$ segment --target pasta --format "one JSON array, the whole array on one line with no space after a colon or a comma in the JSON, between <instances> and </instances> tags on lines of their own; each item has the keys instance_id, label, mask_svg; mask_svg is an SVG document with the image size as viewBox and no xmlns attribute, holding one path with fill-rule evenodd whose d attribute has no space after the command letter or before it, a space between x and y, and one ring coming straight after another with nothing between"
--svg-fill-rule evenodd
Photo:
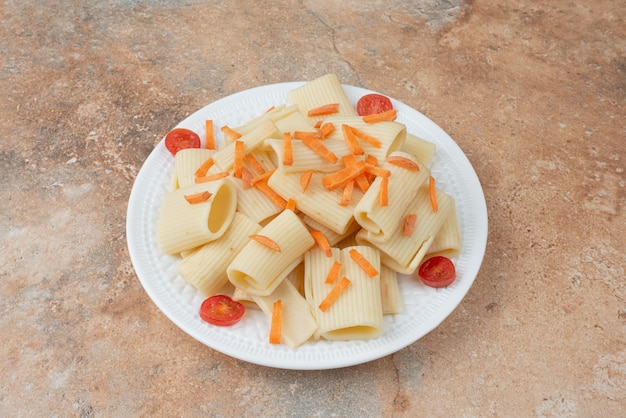
<instances>
[{"instance_id":1,"label":"pasta","mask_svg":"<svg viewBox=\"0 0 626 418\"><path fill-rule=\"evenodd\" d=\"M192 249L218 238L223 234L230 224L235 213L237 204L236 193L230 181L226 180L198 184L170 191L166 196L162 205L157 227L157 241L162 251L167 254L174 255L187 250ZM185 196L206 191L212 195L205 203L191 204L185 200Z\"/></svg>"},{"instance_id":2,"label":"pasta","mask_svg":"<svg viewBox=\"0 0 626 418\"><path fill-rule=\"evenodd\" d=\"M295 348L312 339L340 340L377 338L384 330L384 316L402 312L403 306L398 274L412 274L427 255L442 254L452 257L459 253L461 244L454 198L433 187L438 208L434 211L429 188L430 165L436 149L435 145L407 132L404 124L388 120L366 123L349 101L336 75L328 74L288 92L286 101L233 128L221 124L223 140L215 149L185 149L176 153L171 191L164 197L157 225L157 241L163 253L181 257L175 269L185 281L207 296L227 292L251 309L260 309L271 322L274 303L280 301L282 311L280 343ZM415 218L415 224L408 234L402 227L407 214ZM289 139L290 160L285 164L285 133Z\"/></svg>"}]
</instances>

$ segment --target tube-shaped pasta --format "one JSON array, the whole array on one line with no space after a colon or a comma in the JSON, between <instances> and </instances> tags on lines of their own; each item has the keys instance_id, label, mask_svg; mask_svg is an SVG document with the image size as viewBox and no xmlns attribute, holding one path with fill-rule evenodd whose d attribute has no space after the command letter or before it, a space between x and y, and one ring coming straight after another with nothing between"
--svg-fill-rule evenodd
<instances>
[{"instance_id":1,"label":"tube-shaped pasta","mask_svg":"<svg viewBox=\"0 0 626 418\"><path fill-rule=\"evenodd\" d=\"M171 191L166 195L162 204L157 226L157 241L162 251L167 254L172 255L194 248L221 237L230 224L236 210L237 202L236 192L229 180L223 179L216 181L197 184ZM189 203L184 197L203 192L211 193L209 199L200 203Z\"/></svg>"},{"instance_id":2,"label":"tube-shaped pasta","mask_svg":"<svg viewBox=\"0 0 626 418\"><path fill-rule=\"evenodd\" d=\"M314 172L307 189L303 193L300 182L301 173L286 173L281 170L276 170L268 180L268 184L280 195L285 199L291 198L295 200L297 208L304 213L339 234L345 234L352 223L353 219L354 208L363 195L361 191L355 188L351 202L345 206L340 205L341 197L341 190L328 191L322 184L323 173Z\"/></svg>"},{"instance_id":3,"label":"tube-shaped pasta","mask_svg":"<svg viewBox=\"0 0 626 418\"><path fill-rule=\"evenodd\" d=\"M380 263L379 252L374 248L367 246L355 246L340 250L336 248L332 248L332 256L328 257L318 248L313 249L305 254L305 293L311 309L317 320L318 328L314 338L322 338L330 340L347 340L376 338L383 330L383 315L380 288L380 273L370 278L349 255L351 249L355 249L365 257L374 267L380 271ZM335 261L339 261L341 265L341 271L339 277L345 277L351 282L325 312L318 307L333 287L335 283L325 283L328 272Z\"/></svg>"},{"instance_id":4,"label":"tube-shaped pasta","mask_svg":"<svg viewBox=\"0 0 626 418\"><path fill-rule=\"evenodd\" d=\"M429 257L440 255L450 258L456 257L461 252L461 240L455 205L441 227L428 250L427 255Z\"/></svg>"},{"instance_id":5,"label":"tube-shaped pasta","mask_svg":"<svg viewBox=\"0 0 626 418\"><path fill-rule=\"evenodd\" d=\"M291 271L302 261L303 255L315 242L308 230L297 215L290 210L284 210L267 224L258 234L270 239L278 245L280 251L269 248L254 240L250 240L231 263L227 269L229 281L251 295L264 296L269 295Z\"/></svg>"},{"instance_id":6,"label":"tube-shaped pasta","mask_svg":"<svg viewBox=\"0 0 626 418\"><path fill-rule=\"evenodd\" d=\"M342 87L338 77L334 74L327 74L309 82L299 87L288 92L288 103L297 105L302 114L307 116L313 126L319 120L324 119L326 116L315 116L309 117L308 112L313 109L326 105L335 103L339 104L339 109L337 114L353 116L357 114L353 105L351 104Z\"/></svg>"},{"instance_id":7,"label":"tube-shaped pasta","mask_svg":"<svg viewBox=\"0 0 626 418\"><path fill-rule=\"evenodd\" d=\"M309 119L300 112L296 111L280 119L275 121L277 128L282 132L288 132L292 133L297 131L310 132L316 131L315 127L310 123Z\"/></svg>"},{"instance_id":8,"label":"tube-shaped pasta","mask_svg":"<svg viewBox=\"0 0 626 418\"><path fill-rule=\"evenodd\" d=\"M180 188L195 184L196 171L204 162L208 160L215 151L204 148L189 148L185 149L182 149L177 152L175 156L175 172L177 177L178 185Z\"/></svg>"},{"instance_id":9,"label":"tube-shaped pasta","mask_svg":"<svg viewBox=\"0 0 626 418\"><path fill-rule=\"evenodd\" d=\"M414 155L422 162L428 166L433 157L436 150L436 146L435 143L425 140L407 132L405 140L402 147L402 150Z\"/></svg>"},{"instance_id":10,"label":"tube-shaped pasta","mask_svg":"<svg viewBox=\"0 0 626 418\"><path fill-rule=\"evenodd\" d=\"M385 265L381 264L380 280L381 288L381 299L384 314L396 314L402 311L403 304L402 297L399 287L397 277L397 273L393 270Z\"/></svg>"},{"instance_id":11,"label":"tube-shaped pasta","mask_svg":"<svg viewBox=\"0 0 626 418\"><path fill-rule=\"evenodd\" d=\"M363 197L356 206L354 213L355 220L368 232L368 240L385 241L389 239L398 226L398 220L402 218L404 212L411 203L419 188L429 177L430 172L420 161L410 154L400 151L392 152L390 157L402 157L414 162L420 169L416 171L387 162L382 167L391 173L388 180L388 205L382 207L379 196L382 178L376 178Z\"/></svg>"},{"instance_id":12,"label":"tube-shaped pasta","mask_svg":"<svg viewBox=\"0 0 626 418\"><path fill-rule=\"evenodd\" d=\"M308 340L315 332L317 328L317 323L309 308L307 301L298 291L294 284L289 280L283 280L280 284L270 295L264 296L252 296L252 298L265 314L268 318L272 317L273 303L281 299L282 303L281 326L281 342L292 348L296 348Z\"/></svg>"},{"instance_id":13,"label":"tube-shaped pasta","mask_svg":"<svg viewBox=\"0 0 626 418\"><path fill-rule=\"evenodd\" d=\"M278 166L281 170L287 173L306 171L310 169L322 172L332 172L343 168L343 162L339 159L334 163L322 157L306 146L299 140L292 140L292 146L293 164L289 165L284 165L281 158L284 148L282 139L269 139L264 142L264 146L272 149L277 156ZM335 140L324 140L323 145L339 157L350 153L345 141Z\"/></svg>"},{"instance_id":14,"label":"tube-shaped pasta","mask_svg":"<svg viewBox=\"0 0 626 418\"><path fill-rule=\"evenodd\" d=\"M215 294L229 281L225 270L238 253L249 241L248 236L256 233L261 229L260 225L241 213L236 212L230 225L221 237L200 247L184 258L177 265L177 270L181 277L207 296Z\"/></svg>"},{"instance_id":15,"label":"tube-shaped pasta","mask_svg":"<svg viewBox=\"0 0 626 418\"><path fill-rule=\"evenodd\" d=\"M417 219L413 232L409 237L404 235L401 227L403 216L398 219L398 226L388 241L382 242L371 239L367 230L363 229L357 234L356 239L359 244L371 245L380 250L381 262L401 274L412 274L419 265L441 227L449 215L454 205L454 198L439 190L436 191L438 206L437 212L432 211L428 186L422 186L404 214L415 214Z\"/></svg>"},{"instance_id":16,"label":"tube-shaped pasta","mask_svg":"<svg viewBox=\"0 0 626 418\"><path fill-rule=\"evenodd\" d=\"M232 182L237 194L237 210L250 218L256 222L261 224L266 220L279 213L281 209L268 199L266 195L256 188L252 187L245 190L241 179L236 178L232 178Z\"/></svg>"},{"instance_id":17,"label":"tube-shaped pasta","mask_svg":"<svg viewBox=\"0 0 626 418\"><path fill-rule=\"evenodd\" d=\"M245 153L248 153L260 146L265 139L272 137L276 137L279 133L275 125L270 119L266 119L261 123L249 132L240 137L238 140L244 143L244 147ZM218 167L227 171L233 168L235 153L235 142L231 142L213 154L213 158Z\"/></svg>"}]
</instances>

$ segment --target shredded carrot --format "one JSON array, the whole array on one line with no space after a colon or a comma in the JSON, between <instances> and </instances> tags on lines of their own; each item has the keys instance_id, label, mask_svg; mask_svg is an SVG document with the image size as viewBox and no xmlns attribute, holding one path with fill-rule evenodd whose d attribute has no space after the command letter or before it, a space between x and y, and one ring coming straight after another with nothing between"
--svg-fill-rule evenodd
<instances>
[{"instance_id":1,"label":"shredded carrot","mask_svg":"<svg viewBox=\"0 0 626 418\"><path fill-rule=\"evenodd\" d=\"M339 109L339 105L338 103L334 103L332 104L328 104L311 109L308 111L307 116L311 117L312 116L319 116L337 113Z\"/></svg>"},{"instance_id":2,"label":"shredded carrot","mask_svg":"<svg viewBox=\"0 0 626 418\"><path fill-rule=\"evenodd\" d=\"M332 284L336 281L339 276L341 269L342 266L340 262L335 260L329 271L325 280L326 285L327 284Z\"/></svg>"},{"instance_id":3,"label":"shredded carrot","mask_svg":"<svg viewBox=\"0 0 626 418\"><path fill-rule=\"evenodd\" d=\"M382 142L376 138L359 129L354 127L350 127L351 129L357 137L377 148L379 148L382 146Z\"/></svg>"},{"instance_id":4,"label":"shredded carrot","mask_svg":"<svg viewBox=\"0 0 626 418\"><path fill-rule=\"evenodd\" d=\"M391 173L390 171L377 166L373 166L366 163L366 167L365 172L372 174L375 176L382 177L388 177L392 174Z\"/></svg>"},{"instance_id":5,"label":"shredded carrot","mask_svg":"<svg viewBox=\"0 0 626 418\"><path fill-rule=\"evenodd\" d=\"M334 285L323 301L319 304L319 309L324 312L336 301L345 289L351 282L348 278L344 276L338 283Z\"/></svg>"},{"instance_id":6,"label":"shredded carrot","mask_svg":"<svg viewBox=\"0 0 626 418\"><path fill-rule=\"evenodd\" d=\"M213 166L214 162L212 158L208 158L206 161L201 164L195 172L195 177L202 177L206 176L209 169Z\"/></svg>"},{"instance_id":7,"label":"shredded carrot","mask_svg":"<svg viewBox=\"0 0 626 418\"><path fill-rule=\"evenodd\" d=\"M389 156L385 161L389 163L412 171L419 171L419 165L413 161L408 158L398 155L392 155L394 156Z\"/></svg>"},{"instance_id":8,"label":"shredded carrot","mask_svg":"<svg viewBox=\"0 0 626 418\"><path fill-rule=\"evenodd\" d=\"M332 152L319 140L314 138L309 137L303 139L302 143L313 151L321 157L333 163L338 162L338 157Z\"/></svg>"},{"instance_id":9,"label":"shredded carrot","mask_svg":"<svg viewBox=\"0 0 626 418\"><path fill-rule=\"evenodd\" d=\"M289 198L291 199L288 199L285 208L285 210L290 210L294 212L296 211L296 202L293 198Z\"/></svg>"},{"instance_id":10,"label":"shredded carrot","mask_svg":"<svg viewBox=\"0 0 626 418\"><path fill-rule=\"evenodd\" d=\"M238 132L226 125L221 128L221 130L224 134L230 138L231 142L236 140L240 138L242 135Z\"/></svg>"},{"instance_id":11,"label":"shredded carrot","mask_svg":"<svg viewBox=\"0 0 626 418\"><path fill-rule=\"evenodd\" d=\"M283 152L282 161L283 165L289 166L293 165L292 137L288 131L283 134Z\"/></svg>"},{"instance_id":12,"label":"shredded carrot","mask_svg":"<svg viewBox=\"0 0 626 418\"><path fill-rule=\"evenodd\" d=\"M329 122L322 125L319 129L319 133L325 138L329 136L335 129L335 127L333 123Z\"/></svg>"},{"instance_id":13,"label":"shredded carrot","mask_svg":"<svg viewBox=\"0 0 626 418\"><path fill-rule=\"evenodd\" d=\"M196 184L208 182L218 180L226 177L229 176L229 173L224 171L225 172L221 172L201 177L196 177L194 181Z\"/></svg>"},{"instance_id":14,"label":"shredded carrot","mask_svg":"<svg viewBox=\"0 0 626 418\"><path fill-rule=\"evenodd\" d=\"M265 194L274 204L282 210L285 210L287 202L267 184L267 182L262 181L254 184L254 187Z\"/></svg>"},{"instance_id":15,"label":"shredded carrot","mask_svg":"<svg viewBox=\"0 0 626 418\"><path fill-rule=\"evenodd\" d=\"M351 180L347 182L344 186L341 200L339 204L342 206L347 206L349 205L352 198L352 195L356 179L355 180ZM357 178L361 177L362 176L358 176Z\"/></svg>"},{"instance_id":16,"label":"shredded carrot","mask_svg":"<svg viewBox=\"0 0 626 418\"><path fill-rule=\"evenodd\" d=\"M207 191L202 191L204 192L201 192L189 195L184 195L185 201L186 199L188 203L193 204L201 203L206 201L210 198L212 194L211 193Z\"/></svg>"},{"instance_id":17,"label":"shredded carrot","mask_svg":"<svg viewBox=\"0 0 626 418\"><path fill-rule=\"evenodd\" d=\"M378 273L377 269L356 249L354 248L349 251L349 255L369 277L375 277Z\"/></svg>"},{"instance_id":18,"label":"shredded carrot","mask_svg":"<svg viewBox=\"0 0 626 418\"><path fill-rule=\"evenodd\" d=\"M363 121L367 123L374 123L384 121L394 121L397 116L397 109L391 109L384 112L380 113L371 114L363 117Z\"/></svg>"},{"instance_id":19,"label":"shredded carrot","mask_svg":"<svg viewBox=\"0 0 626 418\"><path fill-rule=\"evenodd\" d=\"M361 161L344 168L334 173L328 175L322 178L322 182L326 189L330 191L342 186L347 182L355 178L359 175L365 172L366 168L367 168L365 163Z\"/></svg>"},{"instance_id":20,"label":"shredded carrot","mask_svg":"<svg viewBox=\"0 0 626 418\"><path fill-rule=\"evenodd\" d=\"M255 235L250 235L249 238L272 250L277 252L281 252L280 246L274 241L270 238L263 235L253 234Z\"/></svg>"},{"instance_id":21,"label":"shredded carrot","mask_svg":"<svg viewBox=\"0 0 626 418\"><path fill-rule=\"evenodd\" d=\"M256 185L258 183L266 180L273 175L276 170L277 169L272 169L274 170L266 171L266 172L255 177L253 177L251 181L252 185Z\"/></svg>"},{"instance_id":22,"label":"shredded carrot","mask_svg":"<svg viewBox=\"0 0 626 418\"><path fill-rule=\"evenodd\" d=\"M366 163L371 166L377 166L378 162L376 157L372 154L368 154L365 160ZM365 175L369 182L372 182L374 177L375 177L372 173L366 172Z\"/></svg>"},{"instance_id":23,"label":"shredded carrot","mask_svg":"<svg viewBox=\"0 0 626 418\"><path fill-rule=\"evenodd\" d=\"M438 210L438 203L436 193L435 180L431 175L429 178L429 193L430 197L431 205L433 212L437 212Z\"/></svg>"},{"instance_id":24,"label":"shredded carrot","mask_svg":"<svg viewBox=\"0 0 626 418\"><path fill-rule=\"evenodd\" d=\"M214 133L213 120L208 120L207 118L205 125L205 148L209 149L214 150L216 149Z\"/></svg>"},{"instance_id":25,"label":"shredded carrot","mask_svg":"<svg viewBox=\"0 0 626 418\"><path fill-rule=\"evenodd\" d=\"M273 106L269 106L271 107L267 109L265 113L268 113L275 109L275 106L271 105Z\"/></svg>"},{"instance_id":26,"label":"shredded carrot","mask_svg":"<svg viewBox=\"0 0 626 418\"><path fill-rule=\"evenodd\" d=\"M389 181L388 177L382 177L381 180L379 194L379 201L381 206L388 206L389 203L388 198L388 181Z\"/></svg>"},{"instance_id":27,"label":"shredded carrot","mask_svg":"<svg viewBox=\"0 0 626 418\"><path fill-rule=\"evenodd\" d=\"M310 233L318 247L324 252L327 257L332 257L332 252L331 247L326 237L322 231L316 230L310 231Z\"/></svg>"},{"instance_id":28,"label":"shredded carrot","mask_svg":"<svg viewBox=\"0 0 626 418\"><path fill-rule=\"evenodd\" d=\"M244 142L237 140L235 143L235 147L233 167L235 177L241 178L241 171L243 162L244 154Z\"/></svg>"},{"instance_id":29,"label":"shredded carrot","mask_svg":"<svg viewBox=\"0 0 626 418\"><path fill-rule=\"evenodd\" d=\"M253 177L251 172L246 167L242 167L242 174L241 178L244 190L250 189L253 185L252 181Z\"/></svg>"},{"instance_id":30,"label":"shredded carrot","mask_svg":"<svg viewBox=\"0 0 626 418\"><path fill-rule=\"evenodd\" d=\"M342 126L342 130L344 138L352 154L357 155L364 155L364 150L360 145L355 135L349 125L343 124Z\"/></svg>"},{"instance_id":31,"label":"shredded carrot","mask_svg":"<svg viewBox=\"0 0 626 418\"><path fill-rule=\"evenodd\" d=\"M301 176L300 181L302 192L304 193L308 187L309 184L312 178L313 172L313 170L306 170Z\"/></svg>"},{"instance_id":32,"label":"shredded carrot","mask_svg":"<svg viewBox=\"0 0 626 418\"><path fill-rule=\"evenodd\" d=\"M407 216L406 214L403 224L403 228L402 232L404 236L411 236L413 233L415 226L417 218L417 214L408 214Z\"/></svg>"},{"instance_id":33,"label":"shredded carrot","mask_svg":"<svg viewBox=\"0 0 626 418\"><path fill-rule=\"evenodd\" d=\"M321 126L323 122L323 120L321 119L317 121L314 127L317 129L319 129Z\"/></svg>"},{"instance_id":34,"label":"shredded carrot","mask_svg":"<svg viewBox=\"0 0 626 418\"><path fill-rule=\"evenodd\" d=\"M254 155L250 154L246 154L246 158L248 163L257 174L262 174L266 171L262 164L256 159Z\"/></svg>"},{"instance_id":35,"label":"shredded carrot","mask_svg":"<svg viewBox=\"0 0 626 418\"><path fill-rule=\"evenodd\" d=\"M354 180L357 187L364 193L369 189L370 184L370 180L367 173L363 173L356 176ZM343 160L345 166L349 166L357 163L358 160L356 158L353 154L349 154L342 157L342 162ZM375 162L377 158L373 157ZM346 191L344 187L344 194ZM373 178L373 175L370 176Z\"/></svg>"},{"instance_id":36,"label":"shredded carrot","mask_svg":"<svg viewBox=\"0 0 626 418\"><path fill-rule=\"evenodd\" d=\"M273 306L271 318L271 322L269 336L269 344L281 344L282 328L282 300L279 299L273 303Z\"/></svg>"},{"instance_id":37,"label":"shredded carrot","mask_svg":"<svg viewBox=\"0 0 626 418\"><path fill-rule=\"evenodd\" d=\"M313 132L315 131L294 131L292 137L293 135L293 139L295 139L302 140L307 138L320 139L324 139L322 135L319 131Z\"/></svg>"}]
</instances>

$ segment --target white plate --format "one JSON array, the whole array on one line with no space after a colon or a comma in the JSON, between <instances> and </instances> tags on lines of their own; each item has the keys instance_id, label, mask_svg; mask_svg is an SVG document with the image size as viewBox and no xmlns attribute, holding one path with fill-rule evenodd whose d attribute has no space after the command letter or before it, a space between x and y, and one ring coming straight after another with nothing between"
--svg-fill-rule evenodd
<instances>
[{"instance_id":1,"label":"white plate","mask_svg":"<svg viewBox=\"0 0 626 418\"><path fill-rule=\"evenodd\" d=\"M437 151L430 167L440 189L455 197L463 248L461 254L454 259L458 277L452 285L442 289L433 289L407 277L400 277L400 286L404 303L404 312L393 316L385 316L383 335L373 340L337 342L311 341L295 349L268 343L269 320L259 311L249 309L241 322L231 327L214 327L201 320L198 313L203 295L177 275L175 266L177 259L161 253L156 242L156 224L162 200L170 187L174 160L161 141L148 157L136 178L129 200L127 216L127 240L131 259L141 284L159 309L182 330L205 345L234 358L265 366L288 369L331 369L359 364L389 355L413 343L438 326L458 305L467 293L479 270L485 251L487 235L487 212L483 191L475 171L462 151L447 133L422 114L398 101L391 99L398 112L397 120L405 124L408 131L437 145ZM192 129L204 138L205 119L212 119L217 126L238 126L271 107L285 103L288 91L304 83L292 82L253 88L219 100L201 109L184 120L177 126ZM345 92L353 104L370 90L344 85Z\"/></svg>"}]
</instances>

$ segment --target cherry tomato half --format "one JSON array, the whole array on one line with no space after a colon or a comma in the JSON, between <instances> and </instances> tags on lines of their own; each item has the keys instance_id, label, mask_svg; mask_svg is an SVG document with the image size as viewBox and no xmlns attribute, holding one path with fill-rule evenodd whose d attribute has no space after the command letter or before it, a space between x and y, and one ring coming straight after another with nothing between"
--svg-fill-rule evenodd
<instances>
[{"instance_id":1,"label":"cherry tomato half","mask_svg":"<svg viewBox=\"0 0 626 418\"><path fill-rule=\"evenodd\" d=\"M455 280L456 276L455 267L451 260L443 256L435 256L428 259L421 264L418 270L418 274L421 279L426 285L437 288L445 287L451 284Z\"/></svg>"},{"instance_id":2,"label":"cherry tomato half","mask_svg":"<svg viewBox=\"0 0 626 418\"><path fill-rule=\"evenodd\" d=\"M393 109L393 106L389 98L380 94L372 93L373 94L368 94L360 98L357 104L356 108L358 115L363 116L380 113Z\"/></svg>"},{"instance_id":3,"label":"cherry tomato half","mask_svg":"<svg viewBox=\"0 0 626 418\"><path fill-rule=\"evenodd\" d=\"M219 326L230 326L236 324L241 319L245 312L245 308L243 304L233 300L229 296L223 295L214 295L204 300L200 309L200 317L205 321L211 324Z\"/></svg>"},{"instance_id":4,"label":"cherry tomato half","mask_svg":"<svg viewBox=\"0 0 626 418\"><path fill-rule=\"evenodd\" d=\"M184 128L175 128L168 133L165 138L165 145L168 150L174 155L181 149L192 148L200 148L201 144L200 137L194 132L188 129Z\"/></svg>"}]
</instances>

